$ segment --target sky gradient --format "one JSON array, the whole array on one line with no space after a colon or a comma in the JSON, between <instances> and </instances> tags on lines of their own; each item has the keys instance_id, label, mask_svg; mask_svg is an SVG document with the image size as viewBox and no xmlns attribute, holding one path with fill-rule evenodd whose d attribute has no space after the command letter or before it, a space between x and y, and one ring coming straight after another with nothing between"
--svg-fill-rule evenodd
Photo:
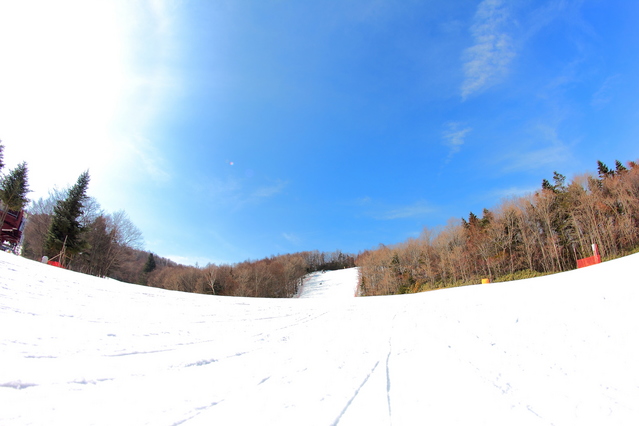
<instances>
[{"instance_id":1,"label":"sky gradient","mask_svg":"<svg viewBox=\"0 0 639 426\"><path fill-rule=\"evenodd\" d=\"M596 168L597 159L608 163L639 159L639 108L639 3L624 1L357 1L340 2L248 1L42 1L0 2L0 135L8 168L26 160L30 170L31 199L46 196L48 189L70 185L88 168L92 178L89 191L108 212L124 209L144 234L146 249L185 264L228 263L305 250L356 252L418 236L424 227L434 228L498 204L503 198L531 193L555 170L570 177Z\"/></svg>"}]
</instances>

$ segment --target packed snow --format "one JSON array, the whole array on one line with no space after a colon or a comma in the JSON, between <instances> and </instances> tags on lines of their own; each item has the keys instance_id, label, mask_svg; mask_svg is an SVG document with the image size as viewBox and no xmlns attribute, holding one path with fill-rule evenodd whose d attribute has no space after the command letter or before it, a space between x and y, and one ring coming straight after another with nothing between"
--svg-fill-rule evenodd
<instances>
[{"instance_id":1,"label":"packed snow","mask_svg":"<svg viewBox=\"0 0 639 426\"><path fill-rule=\"evenodd\" d=\"M297 299L255 299L197 295L144 287L82 275L0 252L0 424L7 425L319 425L639 425L639 254L562 274L509 283L470 286L410 295L356 298L357 269L316 274L307 279Z\"/></svg>"},{"instance_id":2,"label":"packed snow","mask_svg":"<svg viewBox=\"0 0 639 426\"><path fill-rule=\"evenodd\" d=\"M326 299L349 299L357 295L359 280L358 268L349 268L336 271L317 271L306 276L299 292L299 298Z\"/></svg>"}]
</instances>

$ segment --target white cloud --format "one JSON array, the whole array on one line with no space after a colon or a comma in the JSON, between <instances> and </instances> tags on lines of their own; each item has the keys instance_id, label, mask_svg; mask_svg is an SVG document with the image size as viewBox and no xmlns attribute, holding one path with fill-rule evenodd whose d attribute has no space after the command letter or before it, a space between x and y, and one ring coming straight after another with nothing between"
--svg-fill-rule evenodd
<instances>
[{"instance_id":1,"label":"white cloud","mask_svg":"<svg viewBox=\"0 0 639 426\"><path fill-rule=\"evenodd\" d=\"M612 100L613 96L614 88L619 84L620 80L620 74L616 74L606 78L606 79L601 86L593 95L591 101L591 105L596 108L602 108Z\"/></svg>"},{"instance_id":2,"label":"white cloud","mask_svg":"<svg viewBox=\"0 0 639 426\"><path fill-rule=\"evenodd\" d=\"M249 178L240 178L229 176L225 178L205 178L209 181L195 185L194 190L202 194L201 196L217 199L221 203L231 209L238 210L248 206L258 204L281 193L288 184L287 181L276 180L274 183L263 185L253 189L247 187L249 182Z\"/></svg>"},{"instance_id":3,"label":"white cloud","mask_svg":"<svg viewBox=\"0 0 639 426\"><path fill-rule=\"evenodd\" d=\"M300 237L298 235L291 233L282 233L282 237L291 243L296 245L300 243L301 241Z\"/></svg>"},{"instance_id":4,"label":"white cloud","mask_svg":"<svg viewBox=\"0 0 639 426\"><path fill-rule=\"evenodd\" d=\"M375 218L381 220L387 220L404 219L414 217L418 217L427 215L435 211L435 209L425 203L420 201L410 205L393 208L382 213L374 215Z\"/></svg>"},{"instance_id":5,"label":"white cloud","mask_svg":"<svg viewBox=\"0 0 639 426\"><path fill-rule=\"evenodd\" d=\"M559 137L556 126L545 124L537 124L534 129L534 138L535 142L530 144L528 149L523 145L519 145L516 152L512 152L504 157L505 166L503 171L510 172L524 170L531 170L541 168L545 166L569 162L572 157L570 146Z\"/></svg>"},{"instance_id":6,"label":"white cloud","mask_svg":"<svg viewBox=\"0 0 639 426\"><path fill-rule=\"evenodd\" d=\"M509 65L515 55L515 51L512 39L505 29L509 19L508 12L502 0L484 0L479 4L470 30L473 37L474 44L464 51L463 60L464 79L461 89L462 99L496 84L507 74Z\"/></svg>"},{"instance_id":7,"label":"white cloud","mask_svg":"<svg viewBox=\"0 0 639 426\"><path fill-rule=\"evenodd\" d=\"M455 122L446 123L447 130L445 130L443 134L444 140L446 144L450 149L449 155L449 159L455 154L460 151L462 145L464 144L466 135L473 129L466 127L463 123Z\"/></svg>"},{"instance_id":8,"label":"white cloud","mask_svg":"<svg viewBox=\"0 0 639 426\"><path fill-rule=\"evenodd\" d=\"M373 201L371 197L367 196L363 196L354 200L353 204L359 206L361 206L370 205L372 202Z\"/></svg>"},{"instance_id":9,"label":"white cloud","mask_svg":"<svg viewBox=\"0 0 639 426\"><path fill-rule=\"evenodd\" d=\"M513 186L507 188L497 189L493 190L490 195L494 197L502 198L521 197L533 193L540 188L534 187L525 188Z\"/></svg>"},{"instance_id":10,"label":"white cloud","mask_svg":"<svg viewBox=\"0 0 639 426\"><path fill-rule=\"evenodd\" d=\"M287 186L287 182L278 180L275 184L261 187L256 190L250 195L248 200L255 200L265 198L269 198L280 193Z\"/></svg>"}]
</instances>

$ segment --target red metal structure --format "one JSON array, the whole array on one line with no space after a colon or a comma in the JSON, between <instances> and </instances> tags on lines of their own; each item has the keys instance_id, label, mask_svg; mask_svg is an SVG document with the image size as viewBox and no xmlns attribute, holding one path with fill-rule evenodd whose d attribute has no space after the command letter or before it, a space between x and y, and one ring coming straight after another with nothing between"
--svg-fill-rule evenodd
<instances>
[{"instance_id":1,"label":"red metal structure","mask_svg":"<svg viewBox=\"0 0 639 426\"><path fill-rule=\"evenodd\" d=\"M27 214L22 210L17 212L12 210L7 210L5 216L5 211L0 210L0 221L2 216L5 217L0 233L0 243L3 249L14 251L19 247L22 239L22 234L27 221Z\"/></svg>"}]
</instances>

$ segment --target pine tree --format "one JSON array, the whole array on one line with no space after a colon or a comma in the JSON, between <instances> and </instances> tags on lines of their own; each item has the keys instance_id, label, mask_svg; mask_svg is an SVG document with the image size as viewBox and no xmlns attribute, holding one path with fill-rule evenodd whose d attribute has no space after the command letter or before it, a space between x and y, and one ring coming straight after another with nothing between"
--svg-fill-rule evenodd
<instances>
[{"instance_id":1,"label":"pine tree","mask_svg":"<svg viewBox=\"0 0 639 426\"><path fill-rule=\"evenodd\" d=\"M14 169L10 171L7 175L3 177L0 183L0 200L2 203L3 210L0 216L0 224L3 224L9 210L18 211L22 210L28 201L27 194L29 192L27 180L27 176L28 172L26 163L24 161Z\"/></svg>"},{"instance_id":2,"label":"pine tree","mask_svg":"<svg viewBox=\"0 0 639 426\"><path fill-rule=\"evenodd\" d=\"M554 186L555 192L564 193L566 192L566 188L565 184L566 176L554 171L553 174L553 180L555 184Z\"/></svg>"},{"instance_id":3,"label":"pine tree","mask_svg":"<svg viewBox=\"0 0 639 426\"><path fill-rule=\"evenodd\" d=\"M597 162L598 166L598 172L600 179L603 179L610 176L612 173L610 169L602 162L598 160Z\"/></svg>"},{"instance_id":4,"label":"pine tree","mask_svg":"<svg viewBox=\"0 0 639 426\"><path fill-rule=\"evenodd\" d=\"M58 201L55 207L53 216L45 242L45 251L49 257L53 257L63 252L71 256L82 251L87 247L87 242L81 237L84 229L78 220L83 213L84 203L88 197L86 193L90 179L88 171L84 171L79 177L76 183L70 190L66 198ZM59 259L63 263L65 259Z\"/></svg>"},{"instance_id":5,"label":"pine tree","mask_svg":"<svg viewBox=\"0 0 639 426\"><path fill-rule=\"evenodd\" d=\"M620 174L628 170L619 160L617 160L615 161L616 167L616 173L619 174Z\"/></svg>"},{"instance_id":6,"label":"pine tree","mask_svg":"<svg viewBox=\"0 0 639 426\"><path fill-rule=\"evenodd\" d=\"M138 279L138 283L144 285L148 285L149 274L156 269L156 264L154 256L151 252L149 255L141 273Z\"/></svg>"},{"instance_id":7,"label":"pine tree","mask_svg":"<svg viewBox=\"0 0 639 426\"><path fill-rule=\"evenodd\" d=\"M146 275L147 274L153 271L156 267L156 263L154 258L153 253L149 253L149 255L147 261L144 266L143 271Z\"/></svg>"},{"instance_id":8,"label":"pine tree","mask_svg":"<svg viewBox=\"0 0 639 426\"><path fill-rule=\"evenodd\" d=\"M26 163L24 161L2 178L0 185L0 198L5 208L17 211L21 210L26 205L28 201L26 196L29 191L28 187L27 178L28 171Z\"/></svg>"}]
</instances>

